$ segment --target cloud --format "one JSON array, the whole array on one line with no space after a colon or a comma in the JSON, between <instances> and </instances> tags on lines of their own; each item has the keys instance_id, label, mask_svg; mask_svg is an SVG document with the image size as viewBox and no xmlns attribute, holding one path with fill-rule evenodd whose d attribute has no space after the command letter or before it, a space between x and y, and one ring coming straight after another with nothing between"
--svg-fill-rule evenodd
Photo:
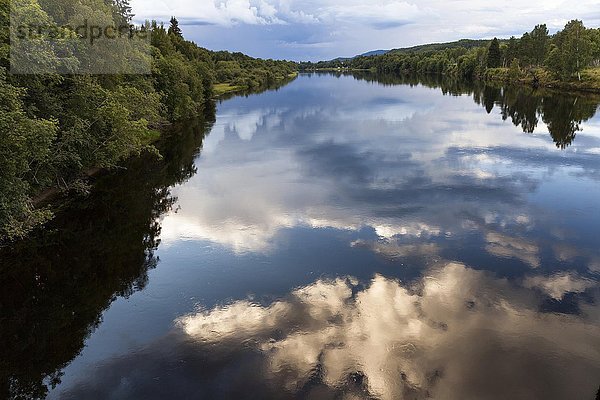
<instances>
[{"instance_id":1,"label":"cloud","mask_svg":"<svg viewBox=\"0 0 600 400\"><path fill-rule=\"evenodd\" d=\"M367 4L359 3L347 2L343 4L336 4L324 7L320 11L324 18L328 17L337 22L344 21L352 23L370 25L381 29L404 26L413 22L420 16L421 12L417 5L408 3L403 1L390 1L392 2L372 3Z\"/></svg>"},{"instance_id":2,"label":"cloud","mask_svg":"<svg viewBox=\"0 0 600 400\"><path fill-rule=\"evenodd\" d=\"M175 15L186 25L217 25L232 26L238 24L260 25L281 24L285 22L278 17L278 10L274 5L265 0L230 0L208 1L177 0L167 1L160 0L150 1L134 0L131 4L138 20L153 19L164 21Z\"/></svg>"},{"instance_id":3,"label":"cloud","mask_svg":"<svg viewBox=\"0 0 600 400\"><path fill-rule=\"evenodd\" d=\"M568 293L580 293L586 291L587 289L597 287L598 283L590 279L584 278L579 276L575 273L567 272L560 272L548 277L539 276L527 277L524 281L524 286L530 288L536 288L540 289L556 300L561 300Z\"/></svg>"},{"instance_id":4,"label":"cloud","mask_svg":"<svg viewBox=\"0 0 600 400\"><path fill-rule=\"evenodd\" d=\"M361 239L351 242L351 246L356 247L368 248L375 253L391 260L395 260L410 257L422 257L429 258L437 256L439 254L440 250L439 246L433 243L408 243L404 244L399 241L391 240L372 241L360 240Z\"/></svg>"},{"instance_id":5,"label":"cloud","mask_svg":"<svg viewBox=\"0 0 600 400\"><path fill-rule=\"evenodd\" d=\"M351 56L375 49L404 47L431 42L451 41L463 38L482 38L518 36L540 23L547 23L552 32L561 29L568 20L575 18L583 19L589 26L596 27L600 24L599 13L589 12L597 8L597 0L582 0L565 7L564 1L520 0L511 3L511 14L514 18L507 19L497 18L498 14L505 11L505 5L498 2L425 0L417 2L397 0L379 0L366 3L360 0L196 0L133 0L132 5L138 20L153 19L168 21L173 14L185 24L184 33L193 40L210 48L222 47L270 58L290 58L300 60L330 59L340 56ZM317 34L312 46L294 46L293 43L305 43L303 39L289 40L285 38L300 32L309 37L304 28L308 27ZM246 27L253 27L251 35ZM272 29L279 26L285 29Z\"/></svg>"},{"instance_id":6,"label":"cloud","mask_svg":"<svg viewBox=\"0 0 600 400\"><path fill-rule=\"evenodd\" d=\"M354 278L320 279L268 304L258 304L244 299L177 318L175 331L146 348L109 360L62 393L63 398L160 398L168 395L180 398L307 398L454 399L459 398L512 399L542 398L547 399L592 398L597 389L600 370L600 322L595 315L565 315L539 312L539 299L529 290L457 263L447 263L431 270L421 280L407 284L378 275L363 285Z\"/></svg>"},{"instance_id":7,"label":"cloud","mask_svg":"<svg viewBox=\"0 0 600 400\"><path fill-rule=\"evenodd\" d=\"M538 246L531 242L521 238L508 236L494 232L491 232L486 235L487 246L486 244L486 249L489 253L502 258L516 258L530 265L531 267L536 268L540 266L539 250Z\"/></svg>"}]
</instances>

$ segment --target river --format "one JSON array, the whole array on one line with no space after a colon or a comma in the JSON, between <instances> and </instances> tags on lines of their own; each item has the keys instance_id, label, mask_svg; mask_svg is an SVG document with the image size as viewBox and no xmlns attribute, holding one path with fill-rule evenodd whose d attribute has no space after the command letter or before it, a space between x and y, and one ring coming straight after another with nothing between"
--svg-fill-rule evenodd
<instances>
[{"instance_id":1,"label":"river","mask_svg":"<svg viewBox=\"0 0 600 400\"><path fill-rule=\"evenodd\" d=\"M219 101L215 116L179 125L158 144L163 158L147 155L127 163L125 169L98 177L90 196L70 202L44 230L0 251L0 338L3 344L0 388L13 397L64 399L265 399L269 398L348 399L594 399L600 384L600 121L597 97L516 88L489 87L433 78L394 78L360 74L303 74L282 88Z\"/></svg>"}]
</instances>

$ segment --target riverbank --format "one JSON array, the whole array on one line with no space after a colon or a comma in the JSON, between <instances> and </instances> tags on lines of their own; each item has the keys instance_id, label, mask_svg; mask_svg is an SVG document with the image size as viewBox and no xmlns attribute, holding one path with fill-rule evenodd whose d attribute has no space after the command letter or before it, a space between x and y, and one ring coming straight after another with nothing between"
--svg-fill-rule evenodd
<instances>
[{"instance_id":1,"label":"riverbank","mask_svg":"<svg viewBox=\"0 0 600 400\"><path fill-rule=\"evenodd\" d=\"M306 73L315 72L365 72L369 71L372 72L376 72L376 68L315 68L313 69L309 69L301 70L300 72Z\"/></svg>"},{"instance_id":2,"label":"riverbank","mask_svg":"<svg viewBox=\"0 0 600 400\"><path fill-rule=\"evenodd\" d=\"M229 83L217 83L213 85L213 98L217 99L227 94L235 93L253 89L247 86L236 85ZM294 72L284 76L279 76L275 78L275 82L282 82L288 80L293 80L298 76L298 72Z\"/></svg>"},{"instance_id":3,"label":"riverbank","mask_svg":"<svg viewBox=\"0 0 600 400\"><path fill-rule=\"evenodd\" d=\"M584 69L581 73L581 81L575 80L566 81L558 79L550 72L542 68L537 68L526 71L519 71L516 75L508 68L493 68L487 69L482 75L473 77L471 80L499 84L530 86L570 92L582 92L596 94L600 94L600 67ZM358 72L371 72L375 74L380 74L384 73L373 68L368 69L362 68L316 68L318 69L303 70L304 73L319 72L349 73ZM430 73L417 73L407 70L398 75L427 75ZM454 74L446 74L442 73L441 76L456 79L460 79Z\"/></svg>"},{"instance_id":4,"label":"riverbank","mask_svg":"<svg viewBox=\"0 0 600 400\"><path fill-rule=\"evenodd\" d=\"M481 78L482 80L502 83L527 85L537 87L541 87L564 91L583 92L600 94L600 67L584 69L581 73L581 80L574 79L567 81L558 79L548 71L542 68L537 68L526 71L513 71L509 68L499 68L487 69Z\"/></svg>"},{"instance_id":5,"label":"riverbank","mask_svg":"<svg viewBox=\"0 0 600 400\"><path fill-rule=\"evenodd\" d=\"M217 98L227 93L236 92L244 89L244 87L236 85L233 85L229 83L219 83L213 85L213 98Z\"/></svg>"}]
</instances>

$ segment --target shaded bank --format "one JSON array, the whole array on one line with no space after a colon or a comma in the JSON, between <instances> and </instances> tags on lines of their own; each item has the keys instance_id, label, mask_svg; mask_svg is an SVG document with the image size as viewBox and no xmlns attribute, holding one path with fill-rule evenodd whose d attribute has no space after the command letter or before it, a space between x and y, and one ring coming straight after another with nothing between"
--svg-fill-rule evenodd
<instances>
[{"instance_id":1,"label":"shaded bank","mask_svg":"<svg viewBox=\"0 0 600 400\"><path fill-rule=\"evenodd\" d=\"M85 340L101 321L101 313L119 296L127 297L136 291L144 288L147 282L147 271L156 266L157 261L153 254L159 243L160 224L159 217L173 206L176 200L171 194L169 188L188 179L195 173L194 158L199 152L207 128L204 120L197 121L173 129L157 146L161 149L162 159L146 154L127 163L125 170L98 178L89 197L73 201L43 230L39 230L30 237L7 248L0 249L0 279L2 290L0 297L0 340L3 344L0 360L0 396L4 398L43 398L48 387L60 382L61 369L71 361L83 348Z\"/></svg>"}]
</instances>

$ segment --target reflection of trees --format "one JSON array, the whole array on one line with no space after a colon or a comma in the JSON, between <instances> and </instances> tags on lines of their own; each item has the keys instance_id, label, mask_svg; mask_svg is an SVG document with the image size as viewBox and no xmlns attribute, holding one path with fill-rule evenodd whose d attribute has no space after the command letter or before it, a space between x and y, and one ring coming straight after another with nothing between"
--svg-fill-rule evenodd
<instances>
[{"instance_id":1,"label":"reflection of trees","mask_svg":"<svg viewBox=\"0 0 600 400\"><path fill-rule=\"evenodd\" d=\"M258 88L252 89L248 89L241 91L227 92L218 97L220 101L226 100L234 97L241 96L247 96L251 94L259 93L264 91L271 90L277 91L278 90L289 83L295 79L295 77L291 77L285 79L268 82Z\"/></svg>"},{"instance_id":2,"label":"reflection of trees","mask_svg":"<svg viewBox=\"0 0 600 400\"><path fill-rule=\"evenodd\" d=\"M505 88L503 93L499 92L497 100L499 102L503 120L511 119L512 123L516 126L520 126L524 133L533 133L535 130L539 121L538 114L540 112L541 98L533 95L533 89L527 88L520 88L512 86Z\"/></svg>"},{"instance_id":3,"label":"reflection of trees","mask_svg":"<svg viewBox=\"0 0 600 400\"><path fill-rule=\"evenodd\" d=\"M569 146L575 138L577 132L581 130L580 124L594 116L598 106L598 102L594 98L573 96L549 96L544 98L544 105L545 111L542 115L542 119L547 125L550 133L557 147L563 149Z\"/></svg>"},{"instance_id":4,"label":"reflection of trees","mask_svg":"<svg viewBox=\"0 0 600 400\"><path fill-rule=\"evenodd\" d=\"M498 105L503 120L509 120L516 126L520 126L524 133L533 133L537 127L540 117L547 126L550 134L558 148L564 149L572 143L577 132L581 130L580 124L594 116L600 102L600 97L589 94L568 94L547 90L537 90L529 87L513 86L503 87L470 82L453 78L449 78L436 74L410 75L394 75L376 74L364 71L351 73L356 79L368 81L378 82L384 85L398 85L403 84L412 86L421 85L432 88L439 88L444 95L458 95L465 94L472 95L474 102L485 108L487 113L491 113L494 107ZM336 73L340 75L349 73Z\"/></svg>"},{"instance_id":5,"label":"reflection of trees","mask_svg":"<svg viewBox=\"0 0 600 400\"><path fill-rule=\"evenodd\" d=\"M497 99L501 94L500 88L496 88L491 86L486 86L483 90L483 105L489 115L494 107L495 103Z\"/></svg>"},{"instance_id":6,"label":"reflection of trees","mask_svg":"<svg viewBox=\"0 0 600 400\"><path fill-rule=\"evenodd\" d=\"M510 118L515 126L520 126L525 133L534 133L540 117L547 126L550 134L558 148L564 149L571 144L580 128L580 124L594 116L600 101L593 96L589 96L541 91L530 88L522 88L511 86L507 87L502 90L498 89L492 90L488 85L481 89L484 99L484 105L489 114L489 105L495 103L499 105L504 120Z\"/></svg>"},{"instance_id":7,"label":"reflection of trees","mask_svg":"<svg viewBox=\"0 0 600 400\"><path fill-rule=\"evenodd\" d=\"M175 200L170 194L170 186L188 179L195 173L193 161L204 136L204 125L190 124L184 129L178 129L168 136L168 146L161 146L162 160L149 154L128 163L126 171L99 179L90 197L70 205L67 212L59 213L51 225L28 240L0 250L0 326L0 340L3 346L0 362L0 397L19 398L43 398L48 386L60 382L61 370L82 350L85 340L101 321L101 314L117 296L127 297L147 284L147 271L155 266L157 261L153 253L159 243L160 226L158 217L171 208Z\"/></svg>"}]
</instances>

